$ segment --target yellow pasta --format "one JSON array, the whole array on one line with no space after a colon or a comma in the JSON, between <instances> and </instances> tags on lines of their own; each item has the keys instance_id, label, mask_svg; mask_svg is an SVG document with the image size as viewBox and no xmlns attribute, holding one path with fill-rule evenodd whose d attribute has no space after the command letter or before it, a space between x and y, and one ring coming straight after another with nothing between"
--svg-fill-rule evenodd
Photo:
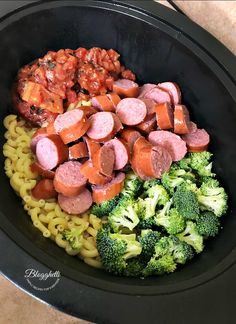
<instances>
[{"instance_id":1,"label":"yellow pasta","mask_svg":"<svg viewBox=\"0 0 236 324\"><path fill-rule=\"evenodd\" d=\"M34 160L34 156L30 148L30 144L32 136L36 129L29 129L23 119L17 120L16 115L9 115L4 120L4 125L7 130L5 134L6 142L3 147L3 153L5 157L5 162L4 167L6 175L10 178L10 184L15 191L22 199L23 208L25 209L31 218L33 224L42 234L45 238L49 238L54 241L57 245L65 250L71 256L77 256L89 265L98 268L102 267L96 246L96 235L98 230L102 225L103 221L94 215L86 213L78 216L65 213L60 207L56 199L44 200L37 200L31 195L31 191L37 183L38 174L31 171L30 166ZM79 249L73 249L68 241L64 239L63 234L64 230L74 230L78 230L79 235L82 235L82 247Z\"/></svg>"}]
</instances>

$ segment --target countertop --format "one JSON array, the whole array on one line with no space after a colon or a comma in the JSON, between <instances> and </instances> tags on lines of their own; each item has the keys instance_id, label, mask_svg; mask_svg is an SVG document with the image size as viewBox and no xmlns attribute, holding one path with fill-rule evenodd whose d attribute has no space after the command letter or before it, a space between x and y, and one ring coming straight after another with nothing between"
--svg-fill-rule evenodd
<instances>
[{"instance_id":1,"label":"countertop","mask_svg":"<svg viewBox=\"0 0 236 324\"><path fill-rule=\"evenodd\" d=\"M0 309L1 313L0 320L0 324L46 324L50 323L71 324L85 324L89 322L66 315L42 303L23 292L2 276L0 279ZM174 1L178 6L187 16L214 35L218 39L236 55L236 40L235 36L236 20L236 1ZM0 1L0 15L4 15L3 1ZM173 7L166 1L156 1L158 2L173 9ZM10 1L12 8L19 6L18 1Z\"/></svg>"}]
</instances>

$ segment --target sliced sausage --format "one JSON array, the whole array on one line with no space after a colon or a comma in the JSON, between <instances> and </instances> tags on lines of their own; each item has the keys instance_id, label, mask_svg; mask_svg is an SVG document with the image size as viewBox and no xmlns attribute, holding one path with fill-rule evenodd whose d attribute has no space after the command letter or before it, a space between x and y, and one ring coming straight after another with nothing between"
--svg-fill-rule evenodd
<instances>
[{"instance_id":1,"label":"sliced sausage","mask_svg":"<svg viewBox=\"0 0 236 324\"><path fill-rule=\"evenodd\" d=\"M65 144L67 144L74 141L78 139L85 134L88 129L90 125L90 123L87 119L84 112L82 110L78 109L74 109L58 116L55 121L54 123L54 127L56 131L60 136Z\"/></svg>"},{"instance_id":2,"label":"sliced sausage","mask_svg":"<svg viewBox=\"0 0 236 324\"><path fill-rule=\"evenodd\" d=\"M57 197L57 193L55 189L53 184L53 180L49 179L41 179L31 191L32 195L35 199L50 199L55 198Z\"/></svg>"},{"instance_id":3,"label":"sliced sausage","mask_svg":"<svg viewBox=\"0 0 236 324\"><path fill-rule=\"evenodd\" d=\"M92 193L93 201L98 204L111 199L113 198L121 192L124 186L125 174L121 172L119 172L116 177L106 184L102 186L95 186L97 185L92 186Z\"/></svg>"},{"instance_id":4,"label":"sliced sausage","mask_svg":"<svg viewBox=\"0 0 236 324\"><path fill-rule=\"evenodd\" d=\"M108 97L107 95L101 95L94 97L91 99L92 105L98 109L98 110L103 111L107 111L114 112L115 110L115 108L112 102Z\"/></svg>"},{"instance_id":5,"label":"sliced sausage","mask_svg":"<svg viewBox=\"0 0 236 324\"><path fill-rule=\"evenodd\" d=\"M145 103L147 110L147 116L153 116L155 113L156 102L154 100L146 98L139 98Z\"/></svg>"},{"instance_id":6,"label":"sliced sausage","mask_svg":"<svg viewBox=\"0 0 236 324\"><path fill-rule=\"evenodd\" d=\"M114 121L115 125L114 123L113 136L117 133L123 129L123 126L118 116L114 113L112 113L112 114Z\"/></svg>"},{"instance_id":7,"label":"sliced sausage","mask_svg":"<svg viewBox=\"0 0 236 324\"><path fill-rule=\"evenodd\" d=\"M189 133L192 133L196 131L197 130L197 126L196 123L195 123L191 121L190 120L189 127Z\"/></svg>"},{"instance_id":8,"label":"sliced sausage","mask_svg":"<svg viewBox=\"0 0 236 324\"><path fill-rule=\"evenodd\" d=\"M141 135L138 131L131 128L127 128L123 130L122 129L121 135L120 133L121 138L125 140L129 148L130 153L132 153L133 147L133 146L135 142Z\"/></svg>"},{"instance_id":9,"label":"sliced sausage","mask_svg":"<svg viewBox=\"0 0 236 324\"><path fill-rule=\"evenodd\" d=\"M169 131L163 131L159 130L161 131L154 131L149 134L148 139L153 145L159 145L162 147L166 148L169 152L171 156L173 161L178 161L182 159L185 155L187 151L186 143L181 139L181 137Z\"/></svg>"},{"instance_id":10,"label":"sliced sausage","mask_svg":"<svg viewBox=\"0 0 236 324\"><path fill-rule=\"evenodd\" d=\"M53 169L60 164L68 160L69 152L68 148L63 142L60 137L60 136L53 134L55 135L49 135L45 137L38 141L36 148L36 155L38 163L45 169L47 170L51 170Z\"/></svg>"},{"instance_id":11,"label":"sliced sausage","mask_svg":"<svg viewBox=\"0 0 236 324\"><path fill-rule=\"evenodd\" d=\"M54 120L53 122L49 122L46 127L47 133L48 135L57 134L57 133L54 127Z\"/></svg>"},{"instance_id":12,"label":"sliced sausage","mask_svg":"<svg viewBox=\"0 0 236 324\"><path fill-rule=\"evenodd\" d=\"M170 104L171 103L165 103L157 104L155 108L157 124L159 128L164 130L168 129L172 129L174 126L174 117L173 110Z\"/></svg>"},{"instance_id":13,"label":"sliced sausage","mask_svg":"<svg viewBox=\"0 0 236 324\"><path fill-rule=\"evenodd\" d=\"M191 127L189 114L188 110L185 105L176 105L174 111L174 133L179 134L186 134L190 132L190 127Z\"/></svg>"},{"instance_id":14,"label":"sliced sausage","mask_svg":"<svg viewBox=\"0 0 236 324\"><path fill-rule=\"evenodd\" d=\"M140 87L139 94L138 98L144 98L147 92L149 92L149 91L157 86L156 84L147 83Z\"/></svg>"},{"instance_id":15,"label":"sliced sausage","mask_svg":"<svg viewBox=\"0 0 236 324\"><path fill-rule=\"evenodd\" d=\"M111 177L112 175L113 170L115 162L115 155L113 147L106 145L104 145L95 153L92 159L93 166L102 174L108 177Z\"/></svg>"},{"instance_id":16,"label":"sliced sausage","mask_svg":"<svg viewBox=\"0 0 236 324\"><path fill-rule=\"evenodd\" d=\"M157 116L154 116L150 115L145 118L143 122L137 125L136 126L137 129L141 132L145 134L149 134L152 131L157 128L156 117Z\"/></svg>"},{"instance_id":17,"label":"sliced sausage","mask_svg":"<svg viewBox=\"0 0 236 324\"><path fill-rule=\"evenodd\" d=\"M38 162L33 162L30 166L31 171L34 173L36 173L40 175L45 178L52 179L54 178L55 174L55 172L51 170L47 170L41 166Z\"/></svg>"},{"instance_id":18,"label":"sliced sausage","mask_svg":"<svg viewBox=\"0 0 236 324\"><path fill-rule=\"evenodd\" d=\"M129 152L128 147L126 147L125 143L123 143L121 139L115 138L109 141L104 144L105 147L110 147L114 150L115 158L114 166L114 170L120 170L125 167L125 166L128 162L129 158Z\"/></svg>"},{"instance_id":19,"label":"sliced sausage","mask_svg":"<svg viewBox=\"0 0 236 324\"><path fill-rule=\"evenodd\" d=\"M83 142L81 142L69 147L69 159L75 159L84 158L88 157L88 150L86 144Z\"/></svg>"},{"instance_id":20,"label":"sliced sausage","mask_svg":"<svg viewBox=\"0 0 236 324\"><path fill-rule=\"evenodd\" d=\"M137 142L134 146L132 161L132 165L137 174L144 180L148 178L160 178L162 174L170 168L172 161L171 155L166 149L161 147L153 146L149 143L145 143L145 141L141 140L137 140Z\"/></svg>"},{"instance_id":21,"label":"sliced sausage","mask_svg":"<svg viewBox=\"0 0 236 324\"><path fill-rule=\"evenodd\" d=\"M89 190L85 188L78 195L71 197L64 196L63 194L59 194L58 197L58 202L62 210L69 214L79 215L85 212L91 207L92 203L92 198L91 194Z\"/></svg>"},{"instance_id":22,"label":"sliced sausage","mask_svg":"<svg viewBox=\"0 0 236 324\"><path fill-rule=\"evenodd\" d=\"M122 100L121 100L117 106L116 112L122 123L123 124L130 126L136 125L142 122L145 118L147 114L147 109L145 104L142 100L135 98L126 98Z\"/></svg>"},{"instance_id":23,"label":"sliced sausage","mask_svg":"<svg viewBox=\"0 0 236 324\"><path fill-rule=\"evenodd\" d=\"M163 82L158 84L158 87L168 92L171 98L172 104L175 105L180 104L181 102L181 92L179 86L174 82Z\"/></svg>"},{"instance_id":24,"label":"sliced sausage","mask_svg":"<svg viewBox=\"0 0 236 324\"><path fill-rule=\"evenodd\" d=\"M188 134L183 135L182 138L186 143L187 144L188 152L200 152L205 151L209 148L208 147L210 141L210 137L208 133L203 129L198 129Z\"/></svg>"},{"instance_id":25,"label":"sliced sausage","mask_svg":"<svg viewBox=\"0 0 236 324\"><path fill-rule=\"evenodd\" d=\"M90 137L84 136L83 139L86 144L88 151L89 158L92 159L94 154L95 154L96 151L100 149L101 145L98 143L89 138Z\"/></svg>"},{"instance_id":26,"label":"sliced sausage","mask_svg":"<svg viewBox=\"0 0 236 324\"><path fill-rule=\"evenodd\" d=\"M80 169L82 164L76 161L69 161L62 164L56 169L54 180L54 186L56 191L66 196L74 196L81 192L85 186L87 181L85 177L81 174Z\"/></svg>"},{"instance_id":27,"label":"sliced sausage","mask_svg":"<svg viewBox=\"0 0 236 324\"><path fill-rule=\"evenodd\" d=\"M89 183L99 185L103 185L110 181L112 177L108 177L100 173L98 169L94 167L91 161L89 160L85 162L84 162L82 166L81 167L81 174L87 179Z\"/></svg>"},{"instance_id":28,"label":"sliced sausage","mask_svg":"<svg viewBox=\"0 0 236 324\"><path fill-rule=\"evenodd\" d=\"M99 142L107 141L113 137L113 132L115 124L115 122L113 116L110 112L98 112L90 117L89 120L91 124L90 128L87 132L87 136L93 140Z\"/></svg>"},{"instance_id":29,"label":"sliced sausage","mask_svg":"<svg viewBox=\"0 0 236 324\"><path fill-rule=\"evenodd\" d=\"M114 108L116 108L118 104L121 100L121 99L117 93L109 93L111 94L107 94L107 96L112 103Z\"/></svg>"},{"instance_id":30,"label":"sliced sausage","mask_svg":"<svg viewBox=\"0 0 236 324\"><path fill-rule=\"evenodd\" d=\"M122 97L128 97L133 98L138 96L139 92L139 88L138 84L133 81L126 79L120 79L116 81L114 81L113 86L113 91Z\"/></svg>"},{"instance_id":31,"label":"sliced sausage","mask_svg":"<svg viewBox=\"0 0 236 324\"><path fill-rule=\"evenodd\" d=\"M153 178L153 177L148 176L145 174L143 170L144 166L139 164L140 160L140 155L143 149L149 147L149 148L153 146L142 136L135 141L133 148L133 152L131 160L131 165L134 172L143 180L149 180Z\"/></svg>"},{"instance_id":32,"label":"sliced sausage","mask_svg":"<svg viewBox=\"0 0 236 324\"><path fill-rule=\"evenodd\" d=\"M36 130L32 137L32 138L31 142L30 147L33 153L37 152L36 151L36 147L39 140L47 136L48 135L47 130L45 127L44 128L40 128Z\"/></svg>"},{"instance_id":33,"label":"sliced sausage","mask_svg":"<svg viewBox=\"0 0 236 324\"><path fill-rule=\"evenodd\" d=\"M82 106L78 108L76 108L84 112L85 116L88 118L92 115L96 113L97 113L97 111L94 107L90 106Z\"/></svg>"},{"instance_id":34,"label":"sliced sausage","mask_svg":"<svg viewBox=\"0 0 236 324\"><path fill-rule=\"evenodd\" d=\"M157 103L162 103L166 102L171 103L171 98L168 92L164 90L163 90L156 86L156 87L146 92L144 98L152 99L153 100Z\"/></svg>"}]
</instances>

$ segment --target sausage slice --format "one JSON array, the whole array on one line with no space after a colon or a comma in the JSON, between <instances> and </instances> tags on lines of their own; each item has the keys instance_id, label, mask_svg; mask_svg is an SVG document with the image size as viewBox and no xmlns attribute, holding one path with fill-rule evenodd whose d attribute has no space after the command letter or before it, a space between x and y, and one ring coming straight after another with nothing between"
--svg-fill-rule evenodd
<instances>
[{"instance_id":1,"label":"sausage slice","mask_svg":"<svg viewBox=\"0 0 236 324\"><path fill-rule=\"evenodd\" d=\"M62 210L69 214L79 215L85 212L91 207L92 203L92 198L91 194L89 190L85 188L80 193L75 196L71 197L64 196L63 194L59 194L58 197L58 202Z\"/></svg>"},{"instance_id":2,"label":"sausage slice","mask_svg":"<svg viewBox=\"0 0 236 324\"><path fill-rule=\"evenodd\" d=\"M65 144L67 144L74 141L78 139L85 134L88 129L90 125L90 124L86 117L84 112L82 110L78 109L74 109L58 116L55 121L54 124L55 131L59 134Z\"/></svg>"},{"instance_id":3,"label":"sausage slice","mask_svg":"<svg viewBox=\"0 0 236 324\"><path fill-rule=\"evenodd\" d=\"M100 149L101 145L98 143L92 140L86 136L84 136L83 139L87 147L88 151L89 158L92 159L92 158L96 151Z\"/></svg>"},{"instance_id":4,"label":"sausage slice","mask_svg":"<svg viewBox=\"0 0 236 324\"><path fill-rule=\"evenodd\" d=\"M203 129L198 129L190 133L183 135L182 138L186 143L187 144L188 152L200 152L205 151L209 148L208 147L210 141L210 137L208 133Z\"/></svg>"},{"instance_id":5,"label":"sausage slice","mask_svg":"<svg viewBox=\"0 0 236 324\"><path fill-rule=\"evenodd\" d=\"M139 88L138 84L133 81L126 79L120 79L116 81L114 81L113 86L113 91L122 97L128 97L133 98L138 96L139 92Z\"/></svg>"},{"instance_id":6,"label":"sausage slice","mask_svg":"<svg viewBox=\"0 0 236 324\"><path fill-rule=\"evenodd\" d=\"M109 141L104 144L105 147L109 147L113 149L114 150L115 158L114 166L114 170L120 170L124 168L128 162L129 158L129 152L128 147L126 147L125 143L123 143L121 139L115 138Z\"/></svg>"},{"instance_id":7,"label":"sausage slice","mask_svg":"<svg viewBox=\"0 0 236 324\"><path fill-rule=\"evenodd\" d=\"M156 86L157 87L153 88L146 92L144 98L152 99L153 100L157 103L162 103L166 102L171 103L171 98L168 92Z\"/></svg>"},{"instance_id":8,"label":"sausage slice","mask_svg":"<svg viewBox=\"0 0 236 324\"><path fill-rule=\"evenodd\" d=\"M171 156L173 161L177 161L182 160L186 153L187 153L187 149L186 144L181 138L181 137L169 131L163 131L159 130L161 131L154 131L149 134L148 139L153 145L160 146L166 148L169 152Z\"/></svg>"},{"instance_id":9,"label":"sausage slice","mask_svg":"<svg viewBox=\"0 0 236 324\"><path fill-rule=\"evenodd\" d=\"M146 98L139 98L145 103L147 110L147 116L151 116L155 115L155 110L156 104L154 100Z\"/></svg>"},{"instance_id":10,"label":"sausage slice","mask_svg":"<svg viewBox=\"0 0 236 324\"><path fill-rule=\"evenodd\" d=\"M45 178L52 179L54 178L55 174L55 172L51 170L47 170L42 167L38 162L33 162L30 166L30 168L33 173L37 173L43 177Z\"/></svg>"},{"instance_id":11,"label":"sausage slice","mask_svg":"<svg viewBox=\"0 0 236 324\"><path fill-rule=\"evenodd\" d=\"M91 99L92 105L98 109L98 110L103 111L108 111L112 112L115 111L115 110L114 106L112 102L108 97L107 95L100 95L95 97L94 97Z\"/></svg>"},{"instance_id":12,"label":"sausage slice","mask_svg":"<svg viewBox=\"0 0 236 324\"><path fill-rule=\"evenodd\" d=\"M180 104L181 102L181 92L179 86L174 82L163 82L158 84L158 87L168 92L171 98L172 104L175 105Z\"/></svg>"},{"instance_id":13,"label":"sausage slice","mask_svg":"<svg viewBox=\"0 0 236 324\"><path fill-rule=\"evenodd\" d=\"M97 110L91 106L82 106L78 108L76 108L84 112L85 116L88 118L92 115L98 112L97 111Z\"/></svg>"},{"instance_id":14,"label":"sausage slice","mask_svg":"<svg viewBox=\"0 0 236 324\"><path fill-rule=\"evenodd\" d=\"M87 179L89 183L99 185L103 185L110 181L112 177L108 177L100 173L98 169L94 167L91 161L89 160L82 164L80 171L83 176Z\"/></svg>"},{"instance_id":15,"label":"sausage slice","mask_svg":"<svg viewBox=\"0 0 236 324\"><path fill-rule=\"evenodd\" d=\"M156 116L154 115L155 116L150 115L145 118L143 122L137 125L136 126L137 129L141 132L145 134L149 134L152 131L157 128L156 120Z\"/></svg>"},{"instance_id":16,"label":"sausage slice","mask_svg":"<svg viewBox=\"0 0 236 324\"><path fill-rule=\"evenodd\" d=\"M33 153L37 152L36 151L36 147L39 140L47 136L48 135L47 130L47 128L43 127L45 128L40 128L36 130L32 137L32 138L31 142L30 147Z\"/></svg>"},{"instance_id":17,"label":"sausage slice","mask_svg":"<svg viewBox=\"0 0 236 324\"><path fill-rule=\"evenodd\" d=\"M110 112L98 112L90 117L89 120L91 124L90 128L87 132L87 136L91 139L95 141L100 142L106 141L112 138L113 136L113 132L115 124L115 122L113 116Z\"/></svg>"},{"instance_id":18,"label":"sausage slice","mask_svg":"<svg viewBox=\"0 0 236 324\"><path fill-rule=\"evenodd\" d=\"M83 142L81 142L69 147L69 159L75 159L84 158L88 157L88 150L86 144Z\"/></svg>"},{"instance_id":19,"label":"sausage slice","mask_svg":"<svg viewBox=\"0 0 236 324\"><path fill-rule=\"evenodd\" d=\"M112 103L114 108L116 108L118 104L121 100L121 99L118 94L114 92L114 93L107 94L107 96Z\"/></svg>"},{"instance_id":20,"label":"sausage slice","mask_svg":"<svg viewBox=\"0 0 236 324\"><path fill-rule=\"evenodd\" d=\"M156 84L148 83L140 87L139 95L138 98L145 98L146 93L150 91L150 90L155 88L157 86Z\"/></svg>"},{"instance_id":21,"label":"sausage slice","mask_svg":"<svg viewBox=\"0 0 236 324\"><path fill-rule=\"evenodd\" d=\"M31 191L33 197L37 199L50 199L55 198L57 197L57 193L55 189L53 184L53 180L49 179L41 179Z\"/></svg>"},{"instance_id":22,"label":"sausage slice","mask_svg":"<svg viewBox=\"0 0 236 324\"><path fill-rule=\"evenodd\" d=\"M122 123L123 124L130 126L136 125L142 122L145 118L147 114L147 109L145 104L142 100L135 98L126 98L122 100L121 100L117 106L116 112Z\"/></svg>"},{"instance_id":23,"label":"sausage slice","mask_svg":"<svg viewBox=\"0 0 236 324\"><path fill-rule=\"evenodd\" d=\"M174 126L174 117L173 110L170 104L171 103L165 103L157 104L155 107L156 116L157 124L159 128L164 130L168 129L172 129Z\"/></svg>"},{"instance_id":24,"label":"sausage slice","mask_svg":"<svg viewBox=\"0 0 236 324\"><path fill-rule=\"evenodd\" d=\"M62 164L56 169L56 171L54 179L54 186L56 191L66 196L74 196L78 194L82 191L86 184L86 178L82 175L80 171L81 165L82 164L76 161L69 161Z\"/></svg>"},{"instance_id":25,"label":"sausage slice","mask_svg":"<svg viewBox=\"0 0 236 324\"><path fill-rule=\"evenodd\" d=\"M47 170L51 170L53 169L60 164L68 160L69 152L68 148L62 141L60 137L60 136L53 134L55 135L49 135L39 140L36 147L36 155L38 163L45 169Z\"/></svg>"},{"instance_id":26,"label":"sausage slice","mask_svg":"<svg viewBox=\"0 0 236 324\"><path fill-rule=\"evenodd\" d=\"M93 201L98 204L111 199L117 195L122 191L124 185L125 175L124 173L120 172L119 172L116 177L106 184L102 186L95 186L97 185L92 186L92 193Z\"/></svg>"},{"instance_id":27,"label":"sausage slice","mask_svg":"<svg viewBox=\"0 0 236 324\"><path fill-rule=\"evenodd\" d=\"M115 161L115 155L113 147L107 145L103 145L99 150L97 150L92 159L93 166L102 174L108 177L111 177L112 175L114 165Z\"/></svg>"},{"instance_id":28,"label":"sausage slice","mask_svg":"<svg viewBox=\"0 0 236 324\"><path fill-rule=\"evenodd\" d=\"M135 142L141 135L138 131L131 128L125 128L121 133L120 135L123 140L125 140L128 146L130 153L132 153L133 147L133 146Z\"/></svg>"},{"instance_id":29,"label":"sausage slice","mask_svg":"<svg viewBox=\"0 0 236 324\"><path fill-rule=\"evenodd\" d=\"M190 123L190 119L188 110L185 105L176 105L174 111L174 133L179 134L186 134L190 132L191 125Z\"/></svg>"}]
</instances>

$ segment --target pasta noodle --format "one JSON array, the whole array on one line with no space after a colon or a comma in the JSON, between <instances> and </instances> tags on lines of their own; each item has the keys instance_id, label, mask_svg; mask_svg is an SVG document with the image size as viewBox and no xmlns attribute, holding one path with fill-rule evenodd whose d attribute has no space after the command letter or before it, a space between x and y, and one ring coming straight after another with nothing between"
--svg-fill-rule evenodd
<instances>
[{"instance_id":1,"label":"pasta noodle","mask_svg":"<svg viewBox=\"0 0 236 324\"><path fill-rule=\"evenodd\" d=\"M73 256L77 255L81 259L88 265L98 268L102 267L96 245L96 235L98 230L102 225L103 221L94 215L86 213L78 216L65 213L60 207L56 199L44 200L36 200L31 194L31 189L33 189L40 177L37 173L32 172L30 166L34 160L34 156L30 148L31 139L36 129L31 129L26 126L26 122L21 118L18 120L16 115L13 114L6 117L3 122L6 129L5 136L6 142L3 147L3 153L5 157L5 166L4 164L5 173L10 179L10 184L15 191L22 199L23 208L30 216L33 224L42 234L45 238L49 238L54 241L60 247L64 249L69 255ZM83 235L82 242L82 247L79 249L73 249L69 243L63 237L63 231L77 229Z\"/></svg>"}]
</instances>

